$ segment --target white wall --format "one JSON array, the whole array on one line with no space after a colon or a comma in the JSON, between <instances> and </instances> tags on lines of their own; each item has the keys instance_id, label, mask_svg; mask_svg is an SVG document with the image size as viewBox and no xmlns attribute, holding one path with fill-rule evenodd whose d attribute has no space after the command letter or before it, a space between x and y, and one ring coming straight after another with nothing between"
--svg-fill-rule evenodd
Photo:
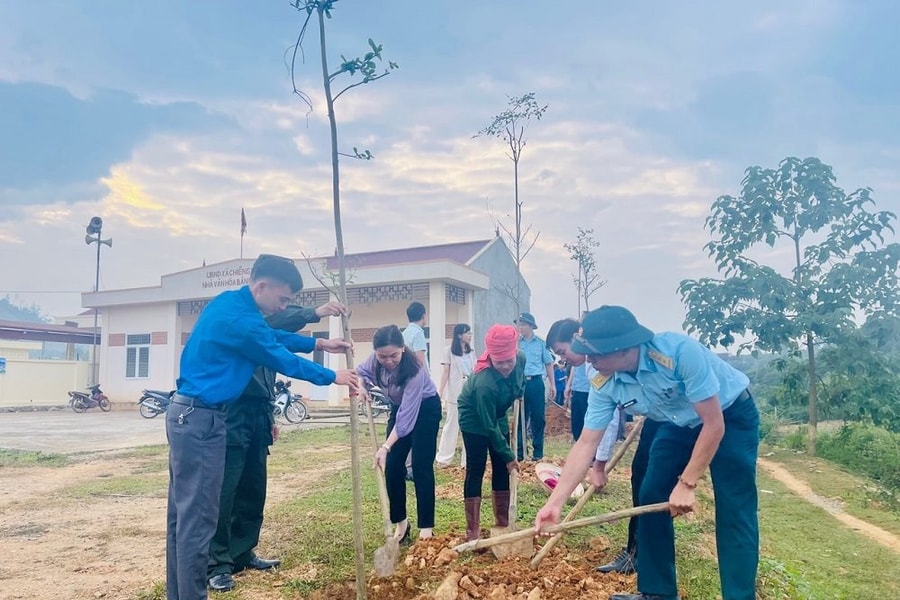
<instances>
[{"instance_id":1,"label":"white wall","mask_svg":"<svg viewBox=\"0 0 900 600\"><path fill-rule=\"evenodd\" d=\"M69 399L67 392L71 390L84 391L90 380L90 363L82 361L7 359L6 373L0 375L0 408L65 405Z\"/></svg>"},{"instance_id":2,"label":"white wall","mask_svg":"<svg viewBox=\"0 0 900 600\"><path fill-rule=\"evenodd\" d=\"M104 327L102 333L102 350L100 356L100 383L110 400L115 403L137 402L143 389L147 388L168 390L175 388L176 366L176 346L180 355L180 337L173 327L173 316L177 306L173 303L129 305L104 309ZM126 379L126 346L109 346L109 336L117 334L133 335L167 331L167 344L150 344L149 378Z\"/></svg>"}]
</instances>

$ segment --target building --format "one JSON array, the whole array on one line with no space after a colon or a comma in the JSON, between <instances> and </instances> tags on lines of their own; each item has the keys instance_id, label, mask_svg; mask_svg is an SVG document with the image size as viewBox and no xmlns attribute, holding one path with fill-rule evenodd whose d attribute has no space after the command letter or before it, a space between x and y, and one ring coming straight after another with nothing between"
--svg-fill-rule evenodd
<instances>
[{"instance_id":1,"label":"building","mask_svg":"<svg viewBox=\"0 0 900 600\"><path fill-rule=\"evenodd\" d=\"M68 401L67 392L71 390L84 390L91 382L90 370L91 364L86 359L89 355L84 351L93 341L93 329L81 329L70 323L61 325L44 323L0 320L0 409L23 409L65 405Z\"/></svg>"},{"instance_id":2,"label":"building","mask_svg":"<svg viewBox=\"0 0 900 600\"><path fill-rule=\"evenodd\" d=\"M513 258L500 237L487 240L345 255L349 275L348 300L357 361L363 360L371 351L371 338L376 328L392 323L404 328L407 323L405 309L411 301L420 301L426 306L430 369L438 381L444 355L455 324L465 322L472 324L478 349L485 330L495 322L511 323L515 316L515 303L509 291L515 289L517 275ZM135 402L144 388L173 390L178 374L181 352L201 311L212 297L225 290L236 289L248 282L254 259L239 259L165 275L158 286L83 293L83 307L100 310L102 323L99 362L99 380L113 403ZM313 275L336 269L336 256L296 261L305 285L296 301L305 306L318 306L328 301L331 293ZM314 404L339 405L345 400L346 389L315 386L299 381L292 388ZM308 335L329 338L342 337L339 318L327 318L303 332ZM345 357L315 352L311 359L332 369L343 368ZM531 293L525 281L520 279L522 307L526 311Z\"/></svg>"}]
</instances>

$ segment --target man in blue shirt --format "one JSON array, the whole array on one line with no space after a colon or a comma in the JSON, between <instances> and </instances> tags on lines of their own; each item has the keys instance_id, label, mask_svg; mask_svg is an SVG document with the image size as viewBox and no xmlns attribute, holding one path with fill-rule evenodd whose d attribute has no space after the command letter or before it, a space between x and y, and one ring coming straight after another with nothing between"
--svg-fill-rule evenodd
<instances>
[{"instance_id":1,"label":"man in blue shirt","mask_svg":"<svg viewBox=\"0 0 900 600\"><path fill-rule=\"evenodd\" d=\"M576 375L570 378L572 431L575 442L579 439L584 427L584 421L587 410L589 393L592 387L601 388L606 382L607 378L599 374L586 361L585 355L572 352L573 339L581 329L581 323L573 319L563 319L552 324L547 335L547 344L550 349L569 363ZM597 449L593 466L589 474L591 482L599 490L607 485L606 464L610 459L624 418L621 410L617 410L602 436L602 441ZM647 420L643 425L638 444L632 459L631 472L632 499L635 506L639 505L638 494L648 465L649 453L659 422ZM637 525L640 517L632 517L629 522L626 546L610 562L597 567L596 571L630 574L635 570L637 551Z\"/></svg>"},{"instance_id":2,"label":"man in blue shirt","mask_svg":"<svg viewBox=\"0 0 900 600\"><path fill-rule=\"evenodd\" d=\"M258 364L280 373L320 385L337 384L350 386L352 392L356 390L357 378L353 370L333 371L296 356L293 352L310 352L317 349L333 352L343 352L349 345L342 340L320 340L272 329L263 318L282 311L302 286L300 275L292 260L271 255L261 255L253 266L249 284L235 291L227 291L214 298L202 312L182 352L178 390L167 413L166 427L169 444L169 483L166 544L167 600L202 600L207 598L207 567L210 541L216 530L226 451L226 430L223 407L237 399L248 384Z\"/></svg>"},{"instance_id":3,"label":"man in blue shirt","mask_svg":"<svg viewBox=\"0 0 900 600\"><path fill-rule=\"evenodd\" d=\"M671 515L657 513L642 515L638 523L638 594L612 594L611 600L677 600L673 517L692 511L696 506L695 488L700 477L710 467L716 507L716 540L723 600L755 600L759 539L757 510L756 463L759 439L759 415L748 389L749 378L693 339L678 333L656 334L639 324L632 313L620 306L603 306L584 317L582 334L575 336L572 351L583 354L599 374L608 378L601 387L591 387L584 431L567 456L566 467L548 502L539 510L534 524L537 529L559 520L561 509L572 490L583 477L593 453L617 407L631 414L640 414L661 423L650 448L648 469L639 492L640 505L668 501Z\"/></svg>"},{"instance_id":4,"label":"man in blue shirt","mask_svg":"<svg viewBox=\"0 0 900 600\"><path fill-rule=\"evenodd\" d=\"M545 425L546 397L554 402L556 394L552 369L553 360L543 341L533 333L538 328L534 316L524 311L514 322L517 326L520 335L519 348L526 356L525 376L524 409L524 419L517 432L518 442L517 453L519 462L524 460L526 442L522 438L522 429L529 423L532 437L532 458L537 461L543 458L543 448ZM546 376L548 389L543 381Z\"/></svg>"}]
</instances>

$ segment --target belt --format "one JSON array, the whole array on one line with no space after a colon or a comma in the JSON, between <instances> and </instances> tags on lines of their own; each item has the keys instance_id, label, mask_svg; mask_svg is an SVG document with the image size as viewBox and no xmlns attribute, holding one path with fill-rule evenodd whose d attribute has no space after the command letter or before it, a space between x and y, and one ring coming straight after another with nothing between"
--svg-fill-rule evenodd
<instances>
[{"instance_id":1,"label":"belt","mask_svg":"<svg viewBox=\"0 0 900 600\"><path fill-rule=\"evenodd\" d=\"M525 376L525 381L540 380L544 379L542 375L534 375L530 376Z\"/></svg>"},{"instance_id":2,"label":"belt","mask_svg":"<svg viewBox=\"0 0 900 600\"><path fill-rule=\"evenodd\" d=\"M752 400L752 396L748 389L744 389L735 400L735 404L736 403L748 400Z\"/></svg>"},{"instance_id":3,"label":"belt","mask_svg":"<svg viewBox=\"0 0 900 600\"><path fill-rule=\"evenodd\" d=\"M223 405L215 405L206 403L197 398L176 394L171 403L196 408L220 411L223 409Z\"/></svg>"}]
</instances>

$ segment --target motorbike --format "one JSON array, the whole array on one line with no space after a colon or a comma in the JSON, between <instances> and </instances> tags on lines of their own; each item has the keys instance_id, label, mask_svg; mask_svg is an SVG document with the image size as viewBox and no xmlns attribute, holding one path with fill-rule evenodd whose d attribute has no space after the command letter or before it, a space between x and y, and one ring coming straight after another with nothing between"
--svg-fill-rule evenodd
<instances>
[{"instance_id":1,"label":"motorbike","mask_svg":"<svg viewBox=\"0 0 900 600\"><path fill-rule=\"evenodd\" d=\"M300 423L308 417L308 409L301 395L290 392L291 381L276 380L275 387L275 399L273 405L273 412L276 418L283 418L290 423Z\"/></svg>"},{"instance_id":2,"label":"motorbike","mask_svg":"<svg viewBox=\"0 0 900 600\"><path fill-rule=\"evenodd\" d=\"M141 398L138 400L139 410L142 417L150 419L166 412L172 399L177 390L168 391L143 389Z\"/></svg>"},{"instance_id":3,"label":"motorbike","mask_svg":"<svg viewBox=\"0 0 900 600\"><path fill-rule=\"evenodd\" d=\"M108 398L102 391L99 384L87 387L90 393L75 391L69 391L68 394L70 398L69 404L74 412L79 413L83 413L92 408L99 407L102 411L107 412L111 410L111 404Z\"/></svg>"},{"instance_id":4,"label":"motorbike","mask_svg":"<svg viewBox=\"0 0 900 600\"><path fill-rule=\"evenodd\" d=\"M391 405L386 395L380 387L374 386L367 386L367 391L370 399L370 403L373 417L377 417L383 414L389 415L391 410ZM359 411L362 416L366 415L365 405L360 403Z\"/></svg>"}]
</instances>

